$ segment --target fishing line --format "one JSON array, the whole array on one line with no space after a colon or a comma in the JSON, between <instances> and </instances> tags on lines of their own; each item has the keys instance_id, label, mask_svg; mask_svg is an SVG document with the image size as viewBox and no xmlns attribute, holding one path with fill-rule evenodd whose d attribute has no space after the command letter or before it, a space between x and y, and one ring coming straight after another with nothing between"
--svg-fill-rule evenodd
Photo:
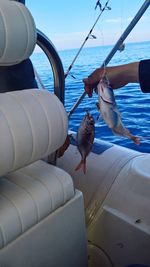
<instances>
[{"instance_id":1,"label":"fishing line","mask_svg":"<svg viewBox=\"0 0 150 267\"><path fill-rule=\"evenodd\" d=\"M110 0L107 0L103 8L100 2L101 1L97 1L95 8L95 10L98 6L100 9L100 13L97 18L89 32L82 44L74 58L67 71L65 74L65 78L67 77L69 73L73 66L73 65L81 51L88 39L91 37L95 39L95 37L96 36L92 35L92 32L97 23L100 18L102 14L105 10L111 10L111 9L108 5L108 4Z\"/></svg>"}]
</instances>

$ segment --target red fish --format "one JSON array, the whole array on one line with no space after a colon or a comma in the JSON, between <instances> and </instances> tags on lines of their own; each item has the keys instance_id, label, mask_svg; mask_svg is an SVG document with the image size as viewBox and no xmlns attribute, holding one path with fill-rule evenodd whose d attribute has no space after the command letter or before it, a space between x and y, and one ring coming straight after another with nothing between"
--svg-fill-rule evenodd
<instances>
[{"instance_id":1,"label":"red fish","mask_svg":"<svg viewBox=\"0 0 150 267\"><path fill-rule=\"evenodd\" d=\"M94 140L95 127L94 125L95 123L93 118L89 112L87 112L87 113L83 119L78 129L77 136L77 146L79 151L81 155L81 160L80 162L75 169L76 171L80 169L82 169L85 175L86 171L86 159L90 152L91 151Z\"/></svg>"}]
</instances>

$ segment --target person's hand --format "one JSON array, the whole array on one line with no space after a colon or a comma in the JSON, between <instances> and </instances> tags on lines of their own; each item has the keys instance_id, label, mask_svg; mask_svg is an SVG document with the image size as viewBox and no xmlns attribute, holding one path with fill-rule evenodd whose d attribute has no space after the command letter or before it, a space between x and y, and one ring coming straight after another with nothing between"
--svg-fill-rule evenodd
<instances>
[{"instance_id":1,"label":"person's hand","mask_svg":"<svg viewBox=\"0 0 150 267\"><path fill-rule=\"evenodd\" d=\"M113 66L102 68L98 68L93 72L87 78L83 79L84 87L85 90L89 97L92 97L93 90L96 89L97 86L100 80L106 75L113 90L114 89L120 88L122 87L129 83L139 83L139 62L135 62L131 63L117 66Z\"/></svg>"},{"instance_id":2,"label":"person's hand","mask_svg":"<svg viewBox=\"0 0 150 267\"><path fill-rule=\"evenodd\" d=\"M92 97L93 91L94 90L96 90L96 88L100 80L104 75L104 68L99 68L97 69L93 72L88 77L83 79L84 87L85 90L89 97Z\"/></svg>"}]
</instances>

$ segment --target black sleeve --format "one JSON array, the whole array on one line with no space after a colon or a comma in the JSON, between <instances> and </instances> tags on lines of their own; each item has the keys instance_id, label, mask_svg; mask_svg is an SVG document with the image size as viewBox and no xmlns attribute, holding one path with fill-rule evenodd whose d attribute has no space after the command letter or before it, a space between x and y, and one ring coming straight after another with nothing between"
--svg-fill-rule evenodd
<instances>
[{"instance_id":1,"label":"black sleeve","mask_svg":"<svg viewBox=\"0 0 150 267\"><path fill-rule=\"evenodd\" d=\"M12 66L1 66L0 69L0 93L10 91L20 90L25 89L36 88L38 87L35 78L34 71L32 63L30 59L26 59L20 63Z\"/></svg>"},{"instance_id":2,"label":"black sleeve","mask_svg":"<svg viewBox=\"0 0 150 267\"><path fill-rule=\"evenodd\" d=\"M142 92L146 93L150 93L150 59L146 60L144 60L140 61L139 66L139 79L140 85Z\"/></svg>"}]
</instances>

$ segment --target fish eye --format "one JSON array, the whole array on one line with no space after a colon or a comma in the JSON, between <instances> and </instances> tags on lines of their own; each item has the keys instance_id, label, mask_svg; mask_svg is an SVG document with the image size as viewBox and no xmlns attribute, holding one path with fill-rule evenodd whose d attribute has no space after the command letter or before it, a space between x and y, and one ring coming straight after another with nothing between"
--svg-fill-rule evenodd
<instances>
[{"instance_id":1,"label":"fish eye","mask_svg":"<svg viewBox=\"0 0 150 267\"><path fill-rule=\"evenodd\" d=\"M93 118L89 118L91 119L87 120L86 125L89 126L94 124L94 122Z\"/></svg>"}]
</instances>

